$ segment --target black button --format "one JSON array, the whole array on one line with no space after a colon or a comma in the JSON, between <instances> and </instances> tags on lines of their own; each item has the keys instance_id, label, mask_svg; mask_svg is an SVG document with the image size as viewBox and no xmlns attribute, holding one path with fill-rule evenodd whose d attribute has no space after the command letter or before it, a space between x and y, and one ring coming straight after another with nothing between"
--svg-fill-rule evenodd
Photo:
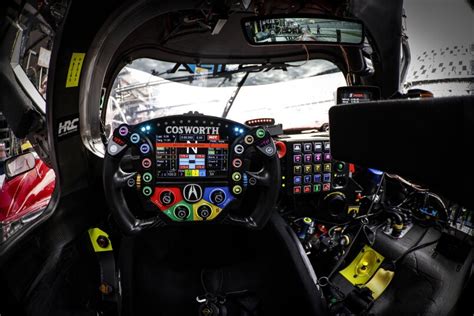
<instances>
[{"instance_id":1,"label":"black button","mask_svg":"<svg viewBox=\"0 0 474 316\"><path fill-rule=\"evenodd\" d=\"M217 205L222 203L225 201L226 197L226 195L224 191L220 189L216 189L210 194L210 198L211 202Z\"/></svg>"},{"instance_id":2,"label":"black button","mask_svg":"<svg viewBox=\"0 0 474 316\"><path fill-rule=\"evenodd\" d=\"M315 142L314 145L314 152L322 152L322 143L320 142Z\"/></svg>"},{"instance_id":3,"label":"black button","mask_svg":"<svg viewBox=\"0 0 474 316\"><path fill-rule=\"evenodd\" d=\"M162 205L167 206L173 203L175 199L174 194L170 191L162 191L159 197L161 204L164 204Z\"/></svg>"},{"instance_id":4,"label":"black button","mask_svg":"<svg viewBox=\"0 0 474 316\"><path fill-rule=\"evenodd\" d=\"M294 172L292 172L296 175L298 175L302 174L302 166L300 165L296 166L293 167Z\"/></svg>"},{"instance_id":5,"label":"black button","mask_svg":"<svg viewBox=\"0 0 474 316\"><path fill-rule=\"evenodd\" d=\"M197 212L200 217L204 219L208 218L211 215L212 211L210 207L206 205L202 205L198 208Z\"/></svg>"},{"instance_id":6,"label":"black button","mask_svg":"<svg viewBox=\"0 0 474 316\"><path fill-rule=\"evenodd\" d=\"M311 152L312 150L312 144L310 143L304 143L304 152Z\"/></svg>"},{"instance_id":7,"label":"black button","mask_svg":"<svg viewBox=\"0 0 474 316\"><path fill-rule=\"evenodd\" d=\"M330 142L324 142L324 146L323 144L324 148L324 151L330 151L331 146L330 148Z\"/></svg>"},{"instance_id":8,"label":"black button","mask_svg":"<svg viewBox=\"0 0 474 316\"><path fill-rule=\"evenodd\" d=\"M302 149L301 145L300 143L297 143L293 144L293 152L298 153L300 153Z\"/></svg>"},{"instance_id":9,"label":"black button","mask_svg":"<svg viewBox=\"0 0 474 316\"><path fill-rule=\"evenodd\" d=\"M186 219L189 215L190 213L189 208L183 205L178 205L174 210L174 214L177 218L182 220Z\"/></svg>"}]
</instances>

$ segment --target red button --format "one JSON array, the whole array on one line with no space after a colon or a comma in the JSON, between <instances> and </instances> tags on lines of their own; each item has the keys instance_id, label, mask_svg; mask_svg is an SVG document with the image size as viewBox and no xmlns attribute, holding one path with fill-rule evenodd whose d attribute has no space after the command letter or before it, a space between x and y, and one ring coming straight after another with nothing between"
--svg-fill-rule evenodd
<instances>
[{"instance_id":1,"label":"red button","mask_svg":"<svg viewBox=\"0 0 474 316\"><path fill-rule=\"evenodd\" d=\"M121 146L125 145L125 141L118 137L114 136L113 139L114 142Z\"/></svg>"},{"instance_id":2,"label":"red button","mask_svg":"<svg viewBox=\"0 0 474 316\"><path fill-rule=\"evenodd\" d=\"M324 183L323 186L323 191L330 191L331 187L331 184L329 183Z\"/></svg>"},{"instance_id":3,"label":"red button","mask_svg":"<svg viewBox=\"0 0 474 316\"><path fill-rule=\"evenodd\" d=\"M355 173L355 165L351 163L350 165L349 163L349 172L351 173Z\"/></svg>"},{"instance_id":4,"label":"red button","mask_svg":"<svg viewBox=\"0 0 474 316\"><path fill-rule=\"evenodd\" d=\"M236 168L240 168L242 165L242 160L238 158L235 158L232 162L233 167Z\"/></svg>"},{"instance_id":5,"label":"red button","mask_svg":"<svg viewBox=\"0 0 474 316\"><path fill-rule=\"evenodd\" d=\"M303 191L304 189L304 193L311 193L311 186L309 185L305 185Z\"/></svg>"},{"instance_id":6,"label":"red button","mask_svg":"<svg viewBox=\"0 0 474 316\"><path fill-rule=\"evenodd\" d=\"M296 186L294 187L293 188L293 193L296 194L300 194L301 192L301 186Z\"/></svg>"},{"instance_id":7,"label":"red button","mask_svg":"<svg viewBox=\"0 0 474 316\"><path fill-rule=\"evenodd\" d=\"M150 201L154 204L162 211L164 211L170 208L174 205L182 201L183 199L180 189L175 187L168 188L164 187L156 187L153 195L150 197ZM170 192L173 196L174 198L169 205L163 205L163 204L160 198L164 192Z\"/></svg>"},{"instance_id":8,"label":"red button","mask_svg":"<svg viewBox=\"0 0 474 316\"><path fill-rule=\"evenodd\" d=\"M152 163L150 159L149 158L145 158L144 160L143 158L142 164L143 168L148 169L146 168L150 168Z\"/></svg>"}]
</instances>

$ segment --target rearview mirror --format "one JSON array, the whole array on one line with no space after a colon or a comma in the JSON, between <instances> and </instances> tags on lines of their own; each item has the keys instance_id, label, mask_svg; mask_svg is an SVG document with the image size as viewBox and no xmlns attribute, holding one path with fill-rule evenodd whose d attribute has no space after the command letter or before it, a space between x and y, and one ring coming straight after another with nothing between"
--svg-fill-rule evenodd
<instances>
[{"instance_id":1,"label":"rearview mirror","mask_svg":"<svg viewBox=\"0 0 474 316\"><path fill-rule=\"evenodd\" d=\"M267 16L265 17L256 17L248 18L243 20L244 33L250 44L257 45L294 44L321 44L354 45L358 45L362 43L364 38L364 30L363 25L360 21L348 19L336 18L304 17L280 17L276 16L272 17Z\"/></svg>"},{"instance_id":2,"label":"rearview mirror","mask_svg":"<svg viewBox=\"0 0 474 316\"><path fill-rule=\"evenodd\" d=\"M28 171L32 170L35 166L36 161L35 157L33 153L27 153L17 156L13 157L5 161L5 165L4 166L5 170L5 174L7 178L12 178Z\"/></svg>"}]
</instances>

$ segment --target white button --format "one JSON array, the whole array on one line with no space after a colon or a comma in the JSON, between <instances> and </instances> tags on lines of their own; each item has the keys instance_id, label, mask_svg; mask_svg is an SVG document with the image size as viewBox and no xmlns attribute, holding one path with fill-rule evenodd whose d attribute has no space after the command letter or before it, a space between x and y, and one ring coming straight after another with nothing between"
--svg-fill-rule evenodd
<instances>
[{"instance_id":1,"label":"white button","mask_svg":"<svg viewBox=\"0 0 474 316\"><path fill-rule=\"evenodd\" d=\"M274 153L274 152L273 148L269 146L270 147L268 147L265 149L266 153L270 155Z\"/></svg>"},{"instance_id":2,"label":"white button","mask_svg":"<svg viewBox=\"0 0 474 316\"><path fill-rule=\"evenodd\" d=\"M234 149L235 153L240 154L242 154L244 151L244 147L240 144L239 144L235 146Z\"/></svg>"},{"instance_id":3,"label":"white button","mask_svg":"<svg viewBox=\"0 0 474 316\"><path fill-rule=\"evenodd\" d=\"M250 145L251 144L254 142L254 139L252 135L248 135L246 136L245 136L244 140L246 144Z\"/></svg>"},{"instance_id":4,"label":"white button","mask_svg":"<svg viewBox=\"0 0 474 316\"><path fill-rule=\"evenodd\" d=\"M117 145L114 144L109 147L109 152L113 154L115 154L118 150L118 149Z\"/></svg>"}]
</instances>

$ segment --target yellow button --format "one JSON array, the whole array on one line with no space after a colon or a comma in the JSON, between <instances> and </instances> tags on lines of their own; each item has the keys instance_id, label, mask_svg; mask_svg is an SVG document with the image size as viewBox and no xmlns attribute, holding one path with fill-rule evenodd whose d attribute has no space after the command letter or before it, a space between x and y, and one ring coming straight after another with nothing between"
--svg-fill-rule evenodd
<instances>
[{"instance_id":1,"label":"yellow button","mask_svg":"<svg viewBox=\"0 0 474 316\"><path fill-rule=\"evenodd\" d=\"M322 168L321 164L315 164L314 167L314 173L321 173L322 169Z\"/></svg>"},{"instance_id":2,"label":"yellow button","mask_svg":"<svg viewBox=\"0 0 474 316\"><path fill-rule=\"evenodd\" d=\"M203 219L198 214L198 210L200 206L204 205L208 206L211 210L211 215L206 218L206 221L212 220L217 216L219 215L222 210L222 209L204 200L202 200L192 205L193 207L193 220L196 221L202 221Z\"/></svg>"},{"instance_id":3,"label":"yellow button","mask_svg":"<svg viewBox=\"0 0 474 316\"><path fill-rule=\"evenodd\" d=\"M237 186L234 186L232 190L233 190L233 193L237 195L238 194L242 193L242 187L239 185L235 185Z\"/></svg>"},{"instance_id":4,"label":"yellow button","mask_svg":"<svg viewBox=\"0 0 474 316\"><path fill-rule=\"evenodd\" d=\"M232 179L237 182L241 180L242 177L240 173L238 172L234 172L232 175Z\"/></svg>"}]
</instances>

